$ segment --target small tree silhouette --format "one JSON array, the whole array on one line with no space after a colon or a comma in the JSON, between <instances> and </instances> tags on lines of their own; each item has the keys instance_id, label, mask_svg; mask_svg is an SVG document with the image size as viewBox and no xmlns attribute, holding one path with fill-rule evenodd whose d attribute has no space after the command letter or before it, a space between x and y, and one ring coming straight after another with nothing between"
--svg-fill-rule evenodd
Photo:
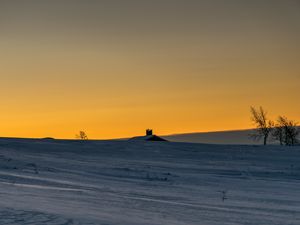
<instances>
[{"instance_id":1,"label":"small tree silhouette","mask_svg":"<svg viewBox=\"0 0 300 225\"><path fill-rule=\"evenodd\" d=\"M274 128L272 133L273 139L279 141L280 145L283 145L284 141L284 129L280 124L276 124Z\"/></svg>"},{"instance_id":2,"label":"small tree silhouette","mask_svg":"<svg viewBox=\"0 0 300 225\"><path fill-rule=\"evenodd\" d=\"M79 131L79 134L76 134L76 138L82 140L88 140L88 138L87 134L83 131Z\"/></svg>"},{"instance_id":3,"label":"small tree silhouette","mask_svg":"<svg viewBox=\"0 0 300 225\"><path fill-rule=\"evenodd\" d=\"M267 113L260 105L259 109L253 108L255 107L250 107L251 116L251 120L253 121L257 128L256 133L250 136L255 140L260 140L262 137L263 139L263 144L265 145L267 144L267 140L271 132L274 125L274 123L270 120L267 119Z\"/></svg>"},{"instance_id":4,"label":"small tree silhouette","mask_svg":"<svg viewBox=\"0 0 300 225\"><path fill-rule=\"evenodd\" d=\"M282 134L281 139L282 137L282 142L280 143L284 142L286 146L287 145L293 145L297 143L297 137L299 134L299 130L297 126L297 122L288 119L287 117L283 116L279 116L277 122L279 123L275 126L279 128L276 129L281 129Z\"/></svg>"}]
</instances>

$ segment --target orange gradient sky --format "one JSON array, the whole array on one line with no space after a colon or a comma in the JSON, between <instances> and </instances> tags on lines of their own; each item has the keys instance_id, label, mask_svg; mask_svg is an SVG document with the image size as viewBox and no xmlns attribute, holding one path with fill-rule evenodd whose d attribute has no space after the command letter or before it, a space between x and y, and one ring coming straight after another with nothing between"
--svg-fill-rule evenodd
<instances>
[{"instance_id":1,"label":"orange gradient sky","mask_svg":"<svg viewBox=\"0 0 300 225\"><path fill-rule=\"evenodd\" d=\"M1 114L0 136L74 138L79 129L86 131L89 137L101 139L142 135L146 128L152 128L159 134L238 129L252 128L250 118L249 107L262 105L274 120L278 114L300 121L300 2L295 0L246 1L238 0L219 1L169 0L152 1L130 0L90 1L78 0L33 0L23 1L0 0L0 86Z\"/></svg>"}]
</instances>

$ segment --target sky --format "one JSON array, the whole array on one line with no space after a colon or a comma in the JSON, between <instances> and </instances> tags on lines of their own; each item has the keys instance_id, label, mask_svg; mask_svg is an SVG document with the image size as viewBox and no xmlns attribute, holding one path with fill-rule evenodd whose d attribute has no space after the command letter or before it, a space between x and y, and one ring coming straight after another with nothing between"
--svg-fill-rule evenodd
<instances>
[{"instance_id":1,"label":"sky","mask_svg":"<svg viewBox=\"0 0 300 225\"><path fill-rule=\"evenodd\" d=\"M263 106L272 120L278 115L285 115L289 118L300 122L300 0L294 0L161 0L25 0L0 0L0 136L13 137L40 137L73 138L80 130L84 130L90 138L105 139L143 135L146 128L152 128L156 134L166 134L244 129L253 127L250 117L250 106Z\"/></svg>"}]
</instances>

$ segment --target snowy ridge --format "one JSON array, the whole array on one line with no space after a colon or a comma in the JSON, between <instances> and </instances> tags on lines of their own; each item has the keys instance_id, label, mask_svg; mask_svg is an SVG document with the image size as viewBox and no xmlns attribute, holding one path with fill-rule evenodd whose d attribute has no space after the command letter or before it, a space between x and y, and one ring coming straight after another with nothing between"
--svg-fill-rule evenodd
<instances>
[{"instance_id":1,"label":"snowy ridge","mask_svg":"<svg viewBox=\"0 0 300 225\"><path fill-rule=\"evenodd\" d=\"M300 218L300 147L229 145L218 145L158 142L102 141L77 141L30 139L0 139L0 224L56 224L149 225L190 225L251 224L260 225L299 224Z\"/></svg>"},{"instance_id":2,"label":"snowy ridge","mask_svg":"<svg viewBox=\"0 0 300 225\"><path fill-rule=\"evenodd\" d=\"M164 136L167 140L171 141L182 142L198 143L217 144L235 144L242 145L240 144L255 145L261 145L261 141L256 141L251 138L251 134L252 134L256 131L253 129L247 129L245 130L236 130L224 131L204 132L186 133L180 134L176 134ZM274 143L274 141L270 139L268 143Z\"/></svg>"},{"instance_id":3,"label":"snowy ridge","mask_svg":"<svg viewBox=\"0 0 300 225\"><path fill-rule=\"evenodd\" d=\"M166 135L162 137L170 141L179 142L197 143L216 144L221 144L244 145L260 145L262 144L262 140L255 140L250 136L252 135L256 132L255 129L247 129L243 130L232 130L224 131L202 132L186 133L167 135ZM270 144L279 144L279 142L274 140L270 135L268 142ZM300 141L300 136L299 134L298 138ZM297 128L300 129L300 127Z\"/></svg>"}]
</instances>

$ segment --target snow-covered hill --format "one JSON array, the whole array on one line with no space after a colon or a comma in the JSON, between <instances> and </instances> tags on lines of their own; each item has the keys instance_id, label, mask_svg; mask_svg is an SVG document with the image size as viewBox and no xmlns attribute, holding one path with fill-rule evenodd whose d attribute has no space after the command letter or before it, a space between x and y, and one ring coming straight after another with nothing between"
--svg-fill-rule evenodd
<instances>
[{"instance_id":1,"label":"snow-covered hill","mask_svg":"<svg viewBox=\"0 0 300 225\"><path fill-rule=\"evenodd\" d=\"M55 224L140 225L211 225L242 224L265 225L300 224L300 147L221 145L213 145L161 142L99 141L78 141L23 139L0 139L0 224L29 224L40 225Z\"/></svg>"},{"instance_id":2,"label":"snow-covered hill","mask_svg":"<svg viewBox=\"0 0 300 225\"><path fill-rule=\"evenodd\" d=\"M256 133L256 129L247 129L243 130L233 130L223 131L203 132L185 133L179 134L167 135L162 138L164 138L170 141L179 142L197 143L216 144L230 144L237 145L235 144L242 145L261 145L263 141L261 140L254 140L251 136ZM279 142L274 140L270 135L268 142L270 144L279 144ZM300 136L299 134L298 138L300 141ZM300 130L300 127L297 128Z\"/></svg>"},{"instance_id":3,"label":"snow-covered hill","mask_svg":"<svg viewBox=\"0 0 300 225\"><path fill-rule=\"evenodd\" d=\"M239 130L225 131L203 132L189 133L177 134L165 136L163 137L170 141L183 142L197 143L218 144L240 144L255 145L259 145L263 142L261 141L256 141L251 138L251 134L252 134L256 133L254 129L248 129L244 130ZM273 144L274 144L274 141L270 139L269 142Z\"/></svg>"}]
</instances>

